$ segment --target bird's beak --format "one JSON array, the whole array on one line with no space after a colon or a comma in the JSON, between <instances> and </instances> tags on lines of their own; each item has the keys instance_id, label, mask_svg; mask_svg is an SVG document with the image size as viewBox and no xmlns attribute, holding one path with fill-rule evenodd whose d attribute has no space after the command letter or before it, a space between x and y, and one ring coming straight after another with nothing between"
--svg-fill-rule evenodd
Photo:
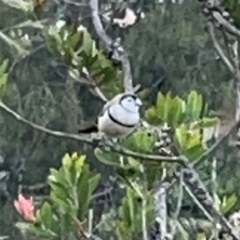
<instances>
[{"instance_id":1,"label":"bird's beak","mask_svg":"<svg viewBox=\"0 0 240 240\"><path fill-rule=\"evenodd\" d=\"M142 106L142 102L138 97L136 100L136 105L138 106Z\"/></svg>"}]
</instances>

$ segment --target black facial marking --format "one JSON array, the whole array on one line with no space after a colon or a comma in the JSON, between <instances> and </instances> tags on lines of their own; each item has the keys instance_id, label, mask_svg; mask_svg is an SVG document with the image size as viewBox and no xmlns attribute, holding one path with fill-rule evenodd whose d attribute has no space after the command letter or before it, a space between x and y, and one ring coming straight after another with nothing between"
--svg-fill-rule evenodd
<instances>
[{"instance_id":1,"label":"black facial marking","mask_svg":"<svg viewBox=\"0 0 240 240\"><path fill-rule=\"evenodd\" d=\"M122 101L126 98L130 97L135 100L137 99L137 96L133 94L128 93L130 94L125 94L120 98L119 103L121 104Z\"/></svg>"}]
</instances>

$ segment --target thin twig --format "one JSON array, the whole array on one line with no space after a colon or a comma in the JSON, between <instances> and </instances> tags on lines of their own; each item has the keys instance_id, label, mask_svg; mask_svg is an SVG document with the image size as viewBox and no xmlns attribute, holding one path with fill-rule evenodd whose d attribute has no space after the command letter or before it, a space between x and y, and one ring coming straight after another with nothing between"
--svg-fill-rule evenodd
<instances>
[{"instance_id":1,"label":"thin twig","mask_svg":"<svg viewBox=\"0 0 240 240\"><path fill-rule=\"evenodd\" d=\"M85 76L91 84L92 85L90 85L95 93L103 102L107 102L108 100L104 94L102 92L97 85L96 81L95 81L91 75L87 70L87 69L84 68L83 72Z\"/></svg>"},{"instance_id":2,"label":"thin twig","mask_svg":"<svg viewBox=\"0 0 240 240\"><path fill-rule=\"evenodd\" d=\"M219 12L215 11L214 12L213 10L212 15L215 21L219 23L220 25L221 26L228 32L233 35L238 36L236 37L240 37L240 30L239 30L232 24L223 17Z\"/></svg>"},{"instance_id":3,"label":"thin twig","mask_svg":"<svg viewBox=\"0 0 240 240\"><path fill-rule=\"evenodd\" d=\"M213 222L213 218L208 212L202 205L192 192L188 186L183 182L183 186L186 191L196 204L201 210L204 214L210 221L211 222Z\"/></svg>"},{"instance_id":4,"label":"thin twig","mask_svg":"<svg viewBox=\"0 0 240 240\"><path fill-rule=\"evenodd\" d=\"M212 41L214 48L220 57L223 62L231 73L234 73L234 68L230 61L229 60L224 53L220 45L217 40L214 32L214 28L213 23L209 21L207 25L208 27L208 29L209 35Z\"/></svg>"}]
</instances>

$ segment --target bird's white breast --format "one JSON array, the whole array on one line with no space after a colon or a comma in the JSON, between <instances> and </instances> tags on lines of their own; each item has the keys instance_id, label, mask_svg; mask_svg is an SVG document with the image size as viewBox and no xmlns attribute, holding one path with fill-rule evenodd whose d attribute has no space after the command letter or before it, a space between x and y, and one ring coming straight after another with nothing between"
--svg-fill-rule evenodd
<instances>
[{"instance_id":1,"label":"bird's white breast","mask_svg":"<svg viewBox=\"0 0 240 240\"><path fill-rule=\"evenodd\" d=\"M115 119L119 122L126 125L131 125L134 127L126 127L114 122L109 116L109 115L108 111L105 111L103 115L99 117L98 122L98 127L99 131L103 132L110 136L115 137L125 137L131 133L135 128L139 122L140 118L139 113L131 113L125 110L121 105L117 104L112 106L111 106L109 110L110 113L113 117Z\"/></svg>"}]
</instances>

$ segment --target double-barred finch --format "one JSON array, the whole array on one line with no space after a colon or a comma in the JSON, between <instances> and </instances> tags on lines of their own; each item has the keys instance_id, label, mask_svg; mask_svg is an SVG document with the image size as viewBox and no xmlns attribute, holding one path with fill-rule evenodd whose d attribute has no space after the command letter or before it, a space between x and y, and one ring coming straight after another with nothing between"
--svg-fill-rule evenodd
<instances>
[{"instance_id":1,"label":"double-barred finch","mask_svg":"<svg viewBox=\"0 0 240 240\"><path fill-rule=\"evenodd\" d=\"M139 111L142 104L141 100L137 96L133 94L128 93L124 93L116 96L104 105L101 113L98 117L96 121L95 125L85 129L79 130L78 133L86 133L101 132L110 137L120 138L124 138L131 134L135 130L138 125L140 121L140 115Z\"/></svg>"}]
</instances>

